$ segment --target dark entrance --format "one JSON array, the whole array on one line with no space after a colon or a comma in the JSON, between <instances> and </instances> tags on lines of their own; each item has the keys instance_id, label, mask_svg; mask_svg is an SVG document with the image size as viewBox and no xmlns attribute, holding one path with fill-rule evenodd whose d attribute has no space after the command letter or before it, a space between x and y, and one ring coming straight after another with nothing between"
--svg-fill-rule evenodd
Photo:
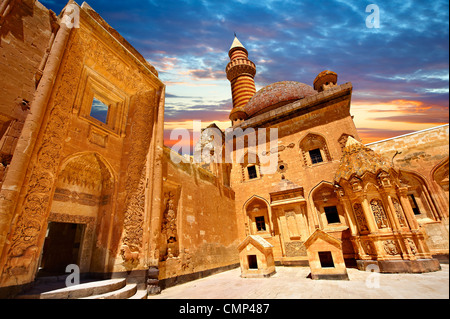
<instances>
[{"instance_id":1,"label":"dark entrance","mask_svg":"<svg viewBox=\"0 0 450 319\"><path fill-rule=\"evenodd\" d=\"M332 256L332 253L329 251L325 251L327 252L318 252L321 265L322 268L335 268Z\"/></svg>"},{"instance_id":2,"label":"dark entrance","mask_svg":"<svg viewBox=\"0 0 450 319\"><path fill-rule=\"evenodd\" d=\"M82 239L85 225L81 224L53 222L50 222L48 226L47 235L44 244L42 256L39 269L38 276L51 276L65 274L66 267L70 264L78 264L79 258L80 246Z\"/></svg>"},{"instance_id":3,"label":"dark entrance","mask_svg":"<svg viewBox=\"0 0 450 319\"><path fill-rule=\"evenodd\" d=\"M255 255L248 255L247 258L248 256L249 269L258 269L257 256Z\"/></svg>"}]
</instances>

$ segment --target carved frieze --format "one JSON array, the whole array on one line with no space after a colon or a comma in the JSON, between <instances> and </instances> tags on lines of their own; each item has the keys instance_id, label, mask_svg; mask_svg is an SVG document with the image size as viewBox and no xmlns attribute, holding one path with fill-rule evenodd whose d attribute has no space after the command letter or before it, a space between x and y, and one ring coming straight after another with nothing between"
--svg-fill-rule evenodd
<instances>
[{"instance_id":1,"label":"carved frieze","mask_svg":"<svg viewBox=\"0 0 450 319\"><path fill-rule=\"evenodd\" d=\"M132 121L129 139L130 142L128 164L126 174L126 181L125 188L127 192L125 203L125 215L124 220L122 256L124 262L124 266L130 269L136 267L141 256L143 241L143 234L145 207L145 191L147 183L146 176L146 164L147 154L149 149L152 130L148 123L153 123L153 108L148 106L154 104L154 91L138 93L133 99L134 111L130 118Z\"/></svg>"}]
</instances>

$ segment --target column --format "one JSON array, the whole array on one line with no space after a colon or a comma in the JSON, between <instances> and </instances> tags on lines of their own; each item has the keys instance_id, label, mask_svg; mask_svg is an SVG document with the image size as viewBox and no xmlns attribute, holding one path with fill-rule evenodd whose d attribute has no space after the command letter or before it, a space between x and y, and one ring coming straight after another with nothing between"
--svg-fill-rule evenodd
<instances>
[{"instance_id":1,"label":"column","mask_svg":"<svg viewBox=\"0 0 450 319\"><path fill-rule=\"evenodd\" d=\"M354 215L352 206L350 200L347 198L342 198L341 201L344 207L344 209L348 218L347 218L351 232L352 236L357 236L358 234L358 229L357 222Z\"/></svg>"},{"instance_id":2,"label":"column","mask_svg":"<svg viewBox=\"0 0 450 319\"><path fill-rule=\"evenodd\" d=\"M388 204L386 208L387 208L387 212L388 216L391 221L392 226L393 230L398 231L402 230L401 229L401 227L395 212L396 212L395 208L393 204L391 196L387 194L384 192L382 192L382 196L383 198Z\"/></svg>"},{"instance_id":3,"label":"column","mask_svg":"<svg viewBox=\"0 0 450 319\"><path fill-rule=\"evenodd\" d=\"M365 195L361 203L363 208L363 210L370 233L376 233L378 232L378 228L375 222L375 220L372 211L368 202L367 197L366 199Z\"/></svg>"}]
</instances>

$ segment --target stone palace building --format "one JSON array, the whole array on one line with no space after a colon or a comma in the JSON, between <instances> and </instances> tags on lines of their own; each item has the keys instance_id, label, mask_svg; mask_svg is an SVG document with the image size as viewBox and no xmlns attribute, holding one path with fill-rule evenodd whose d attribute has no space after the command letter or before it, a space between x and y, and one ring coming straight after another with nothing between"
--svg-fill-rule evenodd
<instances>
[{"instance_id":1,"label":"stone palace building","mask_svg":"<svg viewBox=\"0 0 450 319\"><path fill-rule=\"evenodd\" d=\"M27 290L43 278L64 275L68 264L78 265L82 278L99 279L120 278L151 294L173 285L239 266L239 245L250 235L258 235L273 247L275 265L309 266L305 243L317 228L340 241L346 265L363 270L374 264L383 272L425 272L439 270L439 261L448 261L448 241L449 126L445 125L365 145L361 141L351 114L352 83L338 83L338 74L323 70L310 84L288 81L273 83L256 92L254 80L256 68L244 46L235 38L230 49L226 74L231 86L233 107L230 111L231 131L255 129L278 129L278 139L275 146L267 139L257 141L265 151L257 152L246 142L232 149L233 162L224 161L226 143L215 145L209 161L198 163L186 160L165 146L163 142L165 86L154 67L86 3L81 6L70 0L59 16L35 0L2 0L0 7L0 298L11 298ZM204 133L196 149L204 149L211 140L209 132L223 134L213 123ZM275 155L275 171L266 174L267 158ZM236 146L239 138L236 134L232 141Z\"/></svg>"}]
</instances>

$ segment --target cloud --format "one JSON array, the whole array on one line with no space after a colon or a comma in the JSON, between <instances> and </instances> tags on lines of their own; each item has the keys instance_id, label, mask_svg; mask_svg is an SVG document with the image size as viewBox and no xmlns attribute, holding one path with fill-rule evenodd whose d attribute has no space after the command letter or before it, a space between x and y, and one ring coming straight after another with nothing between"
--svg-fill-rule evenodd
<instances>
[{"instance_id":1,"label":"cloud","mask_svg":"<svg viewBox=\"0 0 450 319\"><path fill-rule=\"evenodd\" d=\"M363 143L366 144L386 139L391 138L410 133L415 132L412 130L394 130L388 129L382 128L384 129L364 128L358 128L357 130L359 135L362 140Z\"/></svg>"},{"instance_id":2,"label":"cloud","mask_svg":"<svg viewBox=\"0 0 450 319\"><path fill-rule=\"evenodd\" d=\"M435 125L448 118L449 22L448 1L442 0L423 2L408 0L381 0L376 2L380 9L380 29L367 29L365 23L367 15L365 8L371 1L332 0L328 1L283 1L269 0L249 1L240 0L218 1L198 0L132 1L96 0L91 6L157 68L163 81L167 85L166 114L167 120L198 119L227 121L227 110L231 110L231 104L224 105L223 101L231 98L230 86L224 71L229 59L227 54L235 32L249 52L249 58L256 63L257 71L254 82L260 87L279 81L294 80L311 85L316 75L327 68L337 72L339 83L353 82L352 109L368 107L358 111L371 121L361 121L355 116L356 127L362 126L365 135L381 136L380 128L367 126L383 123L396 123L399 131L408 131L412 124ZM68 0L41 0L58 14ZM381 112L368 112L376 105L383 105ZM422 104L403 104L398 101L415 101Z\"/></svg>"}]
</instances>

